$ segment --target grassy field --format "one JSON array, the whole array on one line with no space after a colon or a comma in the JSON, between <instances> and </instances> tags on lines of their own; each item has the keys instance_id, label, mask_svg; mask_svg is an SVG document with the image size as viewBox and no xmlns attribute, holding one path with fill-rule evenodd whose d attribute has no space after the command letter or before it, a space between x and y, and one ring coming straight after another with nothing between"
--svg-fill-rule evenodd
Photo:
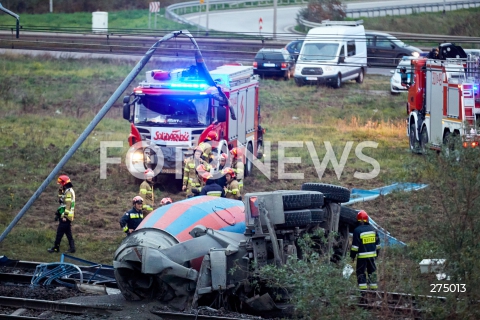
<instances>
[{"instance_id":1,"label":"grassy field","mask_svg":"<svg viewBox=\"0 0 480 320\"><path fill-rule=\"evenodd\" d=\"M246 192L282 189L299 189L302 183L308 181L320 181L352 188L371 189L409 178L406 169L422 158L411 156L405 131L404 96L390 96L387 76L367 76L363 85L352 82L337 90L324 87L296 87L293 82L262 80L260 99L262 111L262 124L267 130L266 139L271 142L272 173L270 180L255 168L253 176L245 181ZM103 105L133 66L134 62L115 60L54 59L47 56L34 58L23 56L3 55L0 64L2 75L0 90L3 98L0 104L0 170L3 180L0 190L0 229L4 230ZM61 171L71 177L77 196L77 209L73 231L77 246L77 256L92 261L111 264L114 252L124 236L118 224L119 217L130 207L131 198L138 192L138 184L126 169L124 159L121 165L108 165L108 178L100 179L99 141L124 141L124 149L109 148L108 157L124 157L128 147L129 123L121 118L121 102L117 101L92 134ZM52 245L57 224L54 220L57 186L53 181L1 244L0 252L10 258L39 261L58 261L59 256L47 254L46 249ZM410 194L400 193L355 206L367 210L375 220L396 236L414 246L422 237L406 228L411 217ZM311 142L321 162L329 144L339 160L348 142L353 148L348 152L344 170L337 172L330 163L320 177L314 167L312 157L306 145ZM305 174L302 179L287 180L278 178L278 145L280 141L300 141L303 147L286 149L285 157L301 157L300 163L286 164L285 172ZM378 161L381 171L375 179L363 180L354 177L355 172L367 173L373 170L372 165L356 158L354 150L363 141L373 141L378 147L362 149L364 154ZM184 198L171 184L164 183L155 190L157 199L168 196L176 200ZM155 62L146 67L159 69L182 66L163 65ZM402 280L390 276L392 286L396 286ZM61 250L66 249L67 243L63 240Z\"/></svg>"}]
</instances>

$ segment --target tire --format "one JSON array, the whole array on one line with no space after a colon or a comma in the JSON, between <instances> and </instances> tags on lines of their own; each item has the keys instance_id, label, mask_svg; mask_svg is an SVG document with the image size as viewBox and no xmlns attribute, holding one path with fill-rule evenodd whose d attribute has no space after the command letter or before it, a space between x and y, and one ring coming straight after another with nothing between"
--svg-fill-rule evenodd
<instances>
[{"instance_id":1,"label":"tire","mask_svg":"<svg viewBox=\"0 0 480 320\"><path fill-rule=\"evenodd\" d=\"M341 87L341 80L342 78L340 73L339 73L336 78L336 82L333 84L333 88L338 89Z\"/></svg>"},{"instance_id":2,"label":"tire","mask_svg":"<svg viewBox=\"0 0 480 320\"><path fill-rule=\"evenodd\" d=\"M325 213L323 209L310 209L311 213L311 217L312 223L319 223L325 221L326 219Z\"/></svg>"},{"instance_id":3,"label":"tire","mask_svg":"<svg viewBox=\"0 0 480 320\"><path fill-rule=\"evenodd\" d=\"M312 204L311 201L311 194L308 192L295 191L285 190L278 190L277 192L282 193L283 203L284 210L291 210L306 209L310 208Z\"/></svg>"},{"instance_id":4,"label":"tire","mask_svg":"<svg viewBox=\"0 0 480 320\"><path fill-rule=\"evenodd\" d=\"M298 87L302 87L304 85L302 81L298 79L295 79L295 83Z\"/></svg>"},{"instance_id":5,"label":"tire","mask_svg":"<svg viewBox=\"0 0 480 320\"><path fill-rule=\"evenodd\" d=\"M412 153L419 153L420 145L419 141L416 138L415 131L416 131L414 122L410 124L409 137L409 143L410 149Z\"/></svg>"},{"instance_id":6,"label":"tire","mask_svg":"<svg viewBox=\"0 0 480 320\"><path fill-rule=\"evenodd\" d=\"M427 150L427 146L426 146L429 140L428 139L428 133L426 128L425 125L422 129L420 137L420 145L421 153L424 154L425 154Z\"/></svg>"},{"instance_id":7,"label":"tire","mask_svg":"<svg viewBox=\"0 0 480 320\"><path fill-rule=\"evenodd\" d=\"M364 70L363 67L360 71L360 72L357 78L355 79L357 83L362 84L364 80Z\"/></svg>"},{"instance_id":8,"label":"tire","mask_svg":"<svg viewBox=\"0 0 480 320\"><path fill-rule=\"evenodd\" d=\"M284 212L285 218L285 222L286 223L277 225L278 229L279 228L304 227L305 226L311 223L312 223L312 215L310 210L306 209L305 210L301 210L287 211Z\"/></svg>"},{"instance_id":9,"label":"tire","mask_svg":"<svg viewBox=\"0 0 480 320\"><path fill-rule=\"evenodd\" d=\"M357 220L357 216L358 210L353 209L345 206L341 206L340 215L340 222L347 224L349 227L350 232L354 232L353 231L356 227L358 223Z\"/></svg>"},{"instance_id":10,"label":"tire","mask_svg":"<svg viewBox=\"0 0 480 320\"><path fill-rule=\"evenodd\" d=\"M339 186L327 184L319 183L304 183L301 189L311 191L318 191L324 193L324 199L330 201L341 203L350 201L350 190L346 188Z\"/></svg>"},{"instance_id":11,"label":"tire","mask_svg":"<svg viewBox=\"0 0 480 320\"><path fill-rule=\"evenodd\" d=\"M263 143L261 140L257 142L257 159L262 159L263 157Z\"/></svg>"},{"instance_id":12,"label":"tire","mask_svg":"<svg viewBox=\"0 0 480 320\"><path fill-rule=\"evenodd\" d=\"M448 157L454 149L454 144L452 140L452 136L450 131L446 131L443 138L443 146L445 154Z\"/></svg>"},{"instance_id":13,"label":"tire","mask_svg":"<svg viewBox=\"0 0 480 320\"><path fill-rule=\"evenodd\" d=\"M253 165L252 161L247 158L249 157L246 157L246 161L245 168L244 176L247 177L252 174L251 173L253 168ZM249 153L253 156L253 148L252 143L248 143L247 149Z\"/></svg>"},{"instance_id":14,"label":"tire","mask_svg":"<svg viewBox=\"0 0 480 320\"><path fill-rule=\"evenodd\" d=\"M324 196L323 194L319 192L314 192L316 193L311 193L311 205L310 207L311 209L322 208L324 204ZM313 220L313 217L312 218Z\"/></svg>"}]
</instances>

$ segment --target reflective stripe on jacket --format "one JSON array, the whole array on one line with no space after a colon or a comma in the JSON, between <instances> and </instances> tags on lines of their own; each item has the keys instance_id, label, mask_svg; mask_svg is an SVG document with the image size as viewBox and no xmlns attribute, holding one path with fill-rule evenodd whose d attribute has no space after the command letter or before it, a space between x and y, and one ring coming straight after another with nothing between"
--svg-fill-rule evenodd
<instances>
[{"instance_id":1,"label":"reflective stripe on jacket","mask_svg":"<svg viewBox=\"0 0 480 320\"><path fill-rule=\"evenodd\" d=\"M135 230L143 220L143 215L142 211L138 211L134 208L131 209L124 214L120 220L120 225L122 228L124 232L128 232L129 228Z\"/></svg>"},{"instance_id":2,"label":"reflective stripe on jacket","mask_svg":"<svg viewBox=\"0 0 480 320\"><path fill-rule=\"evenodd\" d=\"M74 188L70 188L65 190L61 198L62 203L66 204L65 205L65 210L61 217L62 218L64 217L71 221L75 220L74 219L75 199L75 193L73 189Z\"/></svg>"},{"instance_id":3,"label":"reflective stripe on jacket","mask_svg":"<svg viewBox=\"0 0 480 320\"><path fill-rule=\"evenodd\" d=\"M353 235L352 245L350 255L353 260L358 254L358 258L374 258L377 256L377 252L380 248L380 239L376 230L372 226L368 224L364 224L359 226L354 230Z\"/></svg>"},{"instance_id":4,"label":"reflective stripe on jacket","mask_svg":"<svg viewBox=\"0 0 480 320\"><path fill-rule=\"evenodd\" d=\"M143 181L140 187L139 195L144 199L143 205L143 209L144 209L148 211L152 211L154 206L154 191L153 187L147 180Z\"/></svg>"},{"instance_id":5,"label":"reflective stripe on jacket","mask_svg":"<svg viewBox=\"0 0 480 320\"><path fill-rule=\"evenodd\" d=\"M226 187L225 193L227 198L239 200L241 196L239 184L237 180L234 179L229 182L227 182Z\"/></svg>"}]
</instances>

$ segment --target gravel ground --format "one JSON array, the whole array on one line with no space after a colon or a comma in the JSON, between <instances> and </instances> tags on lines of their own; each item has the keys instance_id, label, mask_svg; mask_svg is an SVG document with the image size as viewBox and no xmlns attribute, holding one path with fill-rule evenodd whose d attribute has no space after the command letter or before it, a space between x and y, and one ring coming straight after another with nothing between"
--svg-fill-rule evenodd
<instances>
[{"instance_id":1,"label":"gravel ground","mask_svg":"<svg viewBox=\"0 0 480 320\"><path fill-rule=\"evenodd\" d=\"M83 293L75 289L71 289L64 287L51 288L10 285L0 285L0 296L19 297L30 299L34 299L75 303L89 305L112 306L118 306L122 308L121 312L111 310L104 314L96 314L74 315L52 312L45 313L42 311L29 310L21 316L39 316L42 312L46 318L53 320L71 320L116 319L153 320L163 319L161 317L151 313L150 310L175 312L157 301L150 302L146 301L127 301L121 294L97 295L93 295L89 293ZM246 319L258 320L263 318L260 317L208 308L201 308L197 311L200 314ZM6 308L0 307L0 314L10 314L16 310L16 308Z\"/></svg>"}]
</instances>

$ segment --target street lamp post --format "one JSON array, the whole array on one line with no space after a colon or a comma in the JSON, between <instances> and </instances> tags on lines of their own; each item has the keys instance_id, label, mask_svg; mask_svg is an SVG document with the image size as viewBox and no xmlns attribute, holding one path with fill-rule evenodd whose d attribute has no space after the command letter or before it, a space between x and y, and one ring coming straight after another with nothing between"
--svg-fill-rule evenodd
<instances>
[{"instance_id":1,"label":"street lamp post","mask_svg":"<svg viewBox=\"0 0 480 320\"><path fill-rule=\"evenodd\" d=\"M51 14L53 11L53 0L50 0L49 3L49 10Z\"/></svg>"},{"instance_id":2,"label":"street lamp post","mask_svg":"<svg viewBox=\"0 0 480 320\"><path fill-rule=\"evenodd\" d=\"M273 22L273 39L276 40L277 21L277 0L274 0L274 5Z\"/></svg>"}]
</instances>

